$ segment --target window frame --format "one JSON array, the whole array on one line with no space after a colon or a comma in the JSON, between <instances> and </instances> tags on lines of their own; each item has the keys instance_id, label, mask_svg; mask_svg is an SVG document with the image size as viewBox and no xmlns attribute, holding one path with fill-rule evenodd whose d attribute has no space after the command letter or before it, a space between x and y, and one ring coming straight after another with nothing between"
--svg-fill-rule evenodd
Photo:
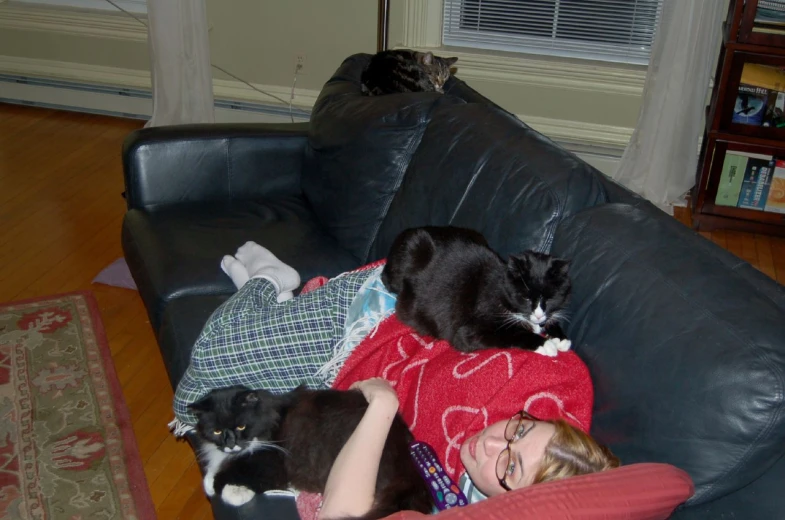
<instances>
[{"instance_id":1,"label":"window frame","mask_svg":"<svg viewBox=\"0 0 785 520\"><path fill-rule=\"evenodd\" d=\"M448 2L454 4L455 13L451 20L443 19L442 36L442 45L471 49L510 52L516 54L527 54L537 56L551 56L570 59L644 66L648 65L651 48L645 57L626 54L625 49L630 49L634 51L633 47L615 43L595 42L588 51L581 49L581 39L559 38L555 36L557 29L558 0L553 0L556 4L549 30L554 33L552 37L517 34L510 33L509 39L514 43L506 43L503 31L465 29L461 27L461 19L464 0L451 0ZM650 0L657 3L654 25L651 29L652 45L658 22L661 16L663 0ZM446 11L448 1L440 0ZM546 20L542 24L543 29L549 28ZM479 40L475 43L467 41L474 38ZM451 24L449 35L447 24Z\"/></svg>"}]
</instances>

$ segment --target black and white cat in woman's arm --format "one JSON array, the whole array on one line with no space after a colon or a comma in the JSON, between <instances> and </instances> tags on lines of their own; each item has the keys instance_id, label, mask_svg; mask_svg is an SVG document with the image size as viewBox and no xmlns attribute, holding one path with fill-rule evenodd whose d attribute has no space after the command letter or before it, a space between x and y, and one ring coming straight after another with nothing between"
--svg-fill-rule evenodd
<instances>
[{"instance_id":1,"label":"black and white cat in woman's arm","mask_svg":"<svg viewBox=\"0 0 785 520\"><path fill-rule=\"evenodd\" d=\"M554 357L561 351L568 351L571 345L558 322L563 319L571 288L568 272L570 262L542 253L527 251L511 256L505 261L492 249L481 234L471 229L447 226L411 228L398 235L392 245L382 276L384 285L397 295L396 312L398 319L421 334L448 341L458 350L468 352L488 348L518 347Z\"/></svg>"},{"instance_id":2,"label":"black and white cat in woman's arm","mask_svg":"<svg viewBox=\"0 0 785 520\"><path fill-rule=\"evenodd\" d=\"M274 394L265 390L253 390L240 386L212 390L201 400L189 407L197 416L196 433L201 442L200 456L205 467L204 490L209 497L217 496L230 505L241 506L258 494L293 488L303 492L323 493L333 464L368 409L368 402L360 390L310 390L302 386L283 394ZM409 445L414 439L403 419L397 414L389 430L379 464L373 505L367 513L353 520L377 520L402 510L413 510L425 513L432 511L433 502L426 483L409 454Z\"/></svg>"},{"instance_id":3,"label":"black and white cat in woman's arm","mask_svg":"<svg viewBox=\"0 0 785 520\"><path fill-rule=\"evenodd\" d=\"M280 419L277 400L260 400L258 394L241 387L231 387L212 391L203 399L188 407L197 417L196 434L200 441L199 455L204 465L203 487L208 497L220 496L223 501L231 505L240 506L251 500L258 493L273 489L285 489L289 486L285 474L285 450L271 440L271 433L278 425ZM231 473L225 470L231 466Z\"/></svg>"}]
</instances>

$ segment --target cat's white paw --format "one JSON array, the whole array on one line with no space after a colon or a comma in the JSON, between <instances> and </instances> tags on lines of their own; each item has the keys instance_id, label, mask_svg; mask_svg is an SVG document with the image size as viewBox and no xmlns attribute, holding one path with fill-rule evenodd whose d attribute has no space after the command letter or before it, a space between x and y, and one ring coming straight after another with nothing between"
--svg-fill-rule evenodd
<instances>
[{"instance_id":1,"label":"cat's white paw","mask_svg":"<svg viewBox=\"0 0 785 520\"><path fill-rule=\"evenodd\" d=\"M556 357L559 351L557 345L558 340L552 338L547 340L544 344L536 349L535 353L550 357Z\"/></svg>"},{"instance_id":2,"label":"cat's white paw","mask_svg":"<svg viewBox=\"0 0 785 520\"><path fill-rule=\"evenodd\" d=\"M235 506L240 506L250 501L254 497L255 493L254 491L244 486L234 485L227 485L222 489L221 497L225 503Z\"/></svg>"},{"instance_id":3,"label":"cat's white paw","mask_svg":"<svg viewBox=\"0 0 785 520\"><path fill-rule=\"evenodd\" d=\"M556 347L558 351L563 352L569 351L571 347L571 341L568 339L558 339L556 340L557 342Z\"/></svg>"},{"instance_id":4,"label":"cat's white paw","mask_svg":"<svg viewBox=\"0 0 785 520\"><path fill-rule=\"evenodd\" d=\"M208 473L203 480L203 484L204 490L207 496L211 497L215 495L214 484L214 475Z\"/></svg>"}]
</instances>

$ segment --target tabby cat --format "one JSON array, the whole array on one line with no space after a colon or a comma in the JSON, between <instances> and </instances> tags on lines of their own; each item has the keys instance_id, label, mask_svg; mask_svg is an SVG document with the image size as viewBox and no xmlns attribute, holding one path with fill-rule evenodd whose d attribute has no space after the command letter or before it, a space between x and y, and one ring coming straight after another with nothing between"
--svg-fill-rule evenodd
<instances>
[{"instance_id":1,"label":"tabby cat","mask_svg":"<svg viewBox=\"0 0 785 520\"><path fill-rule=\"evenodd\" d=\"M372 57L369 64L362 74L361 79L363 91L370 95L381 95L394 93L417 92L443 92L444 85L451 75L451 67L459 58L444 58L436 56L429 52L419 52L408 50L388 50L379 52Z\"/></svg>"},{"instance_id":2,"label":"tabby cat","mask_svg":"<svg viewBox=\"0 0 785 520\"><path fill-rule=\"evenodd\" d=\"M200 455L206 465L203 485L208 496L218 495L227 503L238 506L250 501L255 494L275 489L286 489L291 486L301 491L322 493L332 466L341 449L360 421L368 405L360 390L311 390L301 387L281 395L275 395L265 390L251 390L240 385L211 391L205 398L188 407L198 418L196 432L201 442ZM372 510L361 518L368 520L382 518L400 510L413 510L426 513L431 512L432 500L425 482L420 476L409 454L409 444L413 438L402 418L397 415L391 427L385 444L377 478L375 500Z\"/></svg>"},{"instance_id":3,"label":"tabby cat","mask_svg":"<svg viewBox=\"0 0 785 520\"><path fill-rule=\"evenodd\" d=\"M471 229L447 226L405 229L394 241L381 276L385 286L397 295L395 311L399 320L413 328L420 334L446 340L459 351L468 352L494 347L520 347L551 356L569 349L570 345L558 322L564 315L571 288L568 272L569 262L546 254L530 251L510 256L506 262L492 249L481 234Z\"/></svg>"}]
</instances>

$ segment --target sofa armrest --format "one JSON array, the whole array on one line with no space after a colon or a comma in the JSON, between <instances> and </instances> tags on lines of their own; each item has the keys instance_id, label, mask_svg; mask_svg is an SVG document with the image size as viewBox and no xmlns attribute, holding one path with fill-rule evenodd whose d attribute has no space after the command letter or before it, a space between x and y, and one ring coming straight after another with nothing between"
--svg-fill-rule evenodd
<instances>
[{"instance_id":1,"label":"sofa armrest","mask_svg":"<svg viewBox=\"0 0 785 520\"><path fill-rule=\"evenodd\" d=\"M182 125L146 128L132 132L125 140L122 151L127 204L128 209L143 208L150 209L175 203L242 199L299 194L301 172L309 123L288 124L214 124Z\"/></svg>"}]
</instances>

